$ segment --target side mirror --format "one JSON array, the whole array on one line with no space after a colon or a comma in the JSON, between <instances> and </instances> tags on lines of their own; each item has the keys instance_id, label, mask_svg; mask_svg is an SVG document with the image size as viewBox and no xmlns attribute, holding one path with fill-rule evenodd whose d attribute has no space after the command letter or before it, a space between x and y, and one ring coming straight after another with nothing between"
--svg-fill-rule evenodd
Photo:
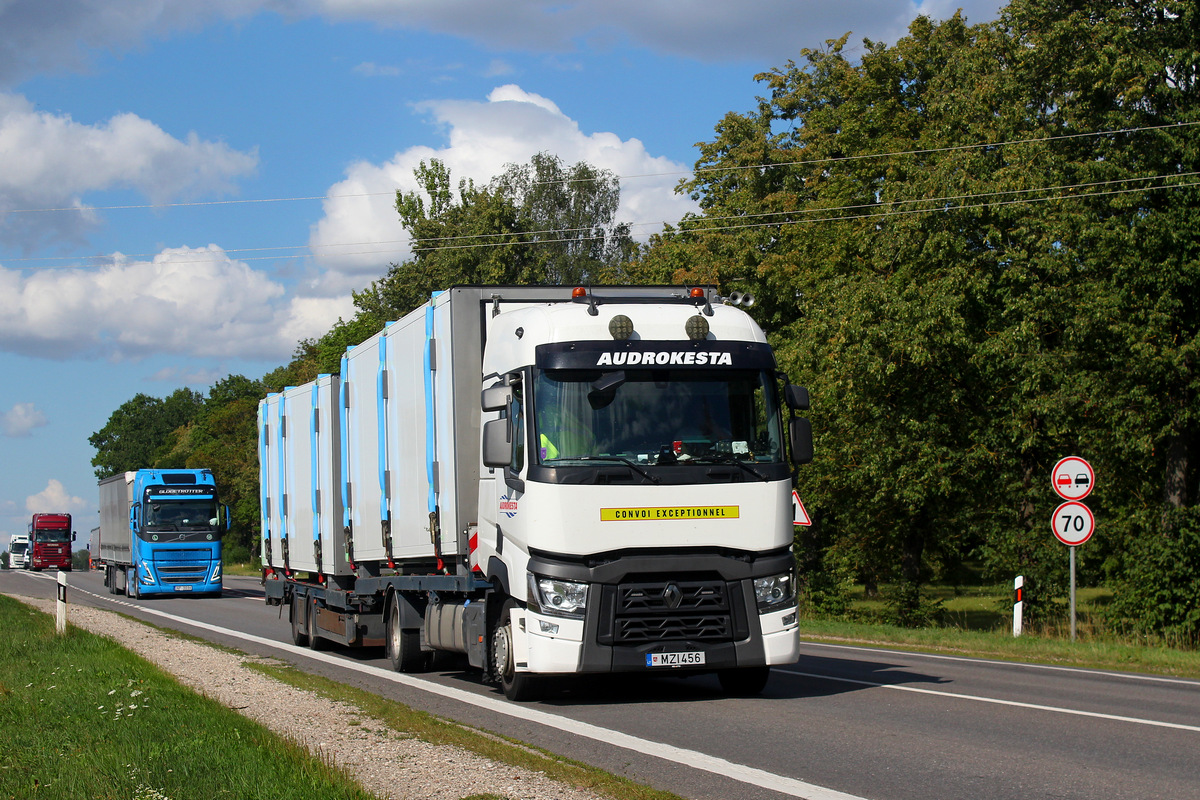
<instances>
[{"instance_id":1,"label":"side mirror","mask_svg":"<svg viewBox=\"0 0 1200 800\"><path fill-rule=\"evenodd\" d=\"M74 542L77 540L77 532L72 532L72 537L71 541Z\"/></svg>"},{"instance_id":2,"label":"side mirror","mask_svg":"<svg viewBox=\"0 0 1200 800\"><path fill-rule=\"evenodd\" d=\"M493 412L505 410L509 402L511 395L511 391L510 387L503 385L496 385L483 390L481 394L481 407L483 412Z\"/></svg>"},{"instance_id":3,"label":"side mirror","mask_svg":"<svg viewBox=\"0 0 1200 800\"><path fill-rule=\"evenodd\" d=\"M814 450L811 423L807 418L795 418L789 421L789 435L793 462L797 464L806 464L812 461L814 457Z\"/></svg>"},{"instance_id":4,"label":"side mirror","mask_svg":"<svg viewBox=\"0 0 1200 800\"><path fill-rule=\"evenodd\" d=\"M512 449L509 434L510 425L508 419L497 419L485 423L483 427L482 444L482 458L484 465L490 468L508 467L512 459Z\"/></svg>"},{"instance_id":5,"label":"side mirror","mask_svg":"<svg viewBox=\"0 0 1200 800\"><path fill-rule=\"evenodd\" d=\"M806 410L810 407L809 394L807 387L788 384L785 389L784 399L788 407L793 410Z\"/></svg>"}]
</instances>

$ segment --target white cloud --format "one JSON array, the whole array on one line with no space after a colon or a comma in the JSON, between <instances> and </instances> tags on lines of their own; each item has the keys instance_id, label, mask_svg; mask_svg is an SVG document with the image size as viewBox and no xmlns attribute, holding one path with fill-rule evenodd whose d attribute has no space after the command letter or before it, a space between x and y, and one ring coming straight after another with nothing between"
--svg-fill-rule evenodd
<instances>
[{"instance_id":1,"label":"white cloud","mask_svg":"<svg viewBox=\"0 0 1200 800\"><path fill-rule=\"evenodd\" d=\"M212 244L206 248L166 249L151 261L131 261L119 255L106 267L23 272L0 268L0 348L12 352L44 357L103 356L117 360L134 359L153 353L206 357L287 358L299 338L321 335L340 315L347 316L354 310L349 296L319 300L288 295L283 285L229 257L222 249Z\"/></svg>"},{"instance_id":2,"label":"white cloud","mask_svg":"<svg viewBox=\"0 0 1200 800\"><path fill-rule=\"evenodd\" d=\"M34 403L17 403L8 411L0 415L0 428L7 437L22 437L29 436L32 429L44 426L48 423L43 412L35 407Z\"/></svg>"},{"instance_id":3,"label":"white cloud","mask_svg":"<svg viewBox=\"0 0 1200 800\"><path fill-rule=\"evenodd\" d=\"M324 205L325 217L314 226L310 241L319 263L329 270L324 277L329 288L358 289L381 274L380 263L403 261L409 254L409 238L400 224L394 207L395 191L418 189L413 174L420 162L436 158L448 165L453 183L465 178L481 184L502 173L507 164L526 164L535 153L550 152L569 164L584 161L623 177L617 221L632 223L635 237L660 231L664 222L673 223L697 207L689 198L675 194L674 186L689 168L668 158L651 156L638 139L623 139L610 132L585 133L550 100L510 84L494 89L485 101L447 100L421 104L418 109L430 114L447 133L448 144L443 148L417 147L398 153L384 165L360 162L348 168L346 179L330 188ZM360 243L347 248L343 243Z\"/></svg>"},{"instance_id":4,"label":"white cloud","mask_svg":"<svg viewBox=\"0 0 1200 800\"><path fill-rule=\"evenodd\" d=\"M922 13L942 20L961 7L971 23L993 20L1006 0L843 0L837 3L796 0L753 0L744 4L723 0L693 0L687 3L639 0L530 0L502 3L491 0L405 0L294 0L290 5L297 15L316 13L333 20L365 20L398 27L424 29L467 37L490 47L559 52L573 50L583 38L602 47L625 39L648 48L705 61L749 59L777 64L799 57L801 47L813 47L852 30L852 43L867 37L891 42L904 33L912 19Z\"/></svg>"},{"instance_id":5,"label":"white cloud","mask_svg":"<svg viewBox=\"0 0 1200 800\"><path fill-rule=\"evenodd\" d=\"M0 240L29 249L46 240L80 241L83 233L97 224L97 215L86 209L83 197L89 192L128 187L146 196L153 203L163 203L174 198L227 193L235 188L231 179L255 172L258 154L237 151L222 143L201 140L192 133L184 142L169 135L153 123L132 114L120 114L100 125L82 125L69 116L37 111L29 100L18 94L0 93L0 211L11 212L0 214ZM38 208L78 208L78 213L39 213Z\"/></svg>"},{"instance_id":6,"label":"white cloud","mask_svg":"<svg viewBox=\"0 0 1200 800\"><path fill-rule=\"evenodd\" d=\"M188 0L107 0L93 3L82 0L5 0L0 3L0 86L13 84L26 75L49 70L84 68L92 52L101 50L124 51L150 37L198 27L214 20L247 18L270 11L295 19L321 17L336 22L362 22L462 36L494 49L520 49L538 52L568 52L582 40L604 45L624 40L655 50L705 61L738 59L777 64L799 56L799 51L853 30L853 43L864 37L892 42L905 31L909 22L920 13L942 20L961 6L971 24L994 19L1005 0L843 0L837 3L796 0L752 0L746 4L723 0L693 0L687 3L639 0L403 0L210 0L201 4Z\"/></svg>"},{"instance_id":7,"label":"white cloud","mask_svg":"<svg viewBox=\"0 0 1200 800\"><path fill-rule=\"evenodd\" d=\"M49 479L46 488L41 492L27 497L25 502L26 510L31 513L72 512L85 509L89 503L80 497L70 495L61 481L54 479Z\"/></svg>"}]
</instances>

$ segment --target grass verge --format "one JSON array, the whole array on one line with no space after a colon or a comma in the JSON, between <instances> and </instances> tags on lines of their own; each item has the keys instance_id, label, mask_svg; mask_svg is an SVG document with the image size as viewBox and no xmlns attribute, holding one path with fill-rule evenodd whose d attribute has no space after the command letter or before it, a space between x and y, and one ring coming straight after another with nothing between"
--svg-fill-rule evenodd
<instances>
[{"instance_id":1,"label":"grass verge","mask_svg":"<svg viewBox=\"0 0 1200 800\"><path fill-rule=\"evenodd\" d=\"M596 792L618 800L681 800L677 795L641 785L580 762L573 761L513 739L446 720L374 694L287 666L271 663L252 663L247 666L303 690L356 706L365 714L383 721L393 729L434 744L458 746L494 761L542 773L557 781Z\"/></svg>"},{"instance_id":2,"label":"grass verge","mask_svg":"<svg viewBox=\"0 0 1200 800\"><path fill-rule=\"evenodd\" d=\"M1146 673L1185 678L1200 679L1200 653L1159 646L1141 645L1089 634L1080 636L1074 643L1059 628L1049 628L1015 637L1004 631L972 631L953 628L928 628L910 629L878 624L816 620L801 620L801 637L807 641L844 643L867 647L900 648L922 652L1103 670Z\"/></svg>"},{"instance_id":3,"label":"grass verge","mask_svg":"<svg viewBox=\"0 0 1200 800\"><path fill-rule=\"evenodd\" d=\"M281 797L315 797L351 800L372 800L350 777L256 723L180 685L174 678L112 641L71 626L63 636L55 632L53 618L4 595L0 598L0 723L5 733L5 757L0 763L0 798L94 798L100 800L213 800L275 800Z\"/></svg>"}]
</instances>

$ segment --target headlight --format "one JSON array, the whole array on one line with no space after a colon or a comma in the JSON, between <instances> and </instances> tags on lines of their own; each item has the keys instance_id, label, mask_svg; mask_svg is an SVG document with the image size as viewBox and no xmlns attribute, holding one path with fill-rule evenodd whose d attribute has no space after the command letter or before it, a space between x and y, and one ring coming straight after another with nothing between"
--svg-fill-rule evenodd
<instances>
[{"instance_id":1,"label":"headlight","mask_svg":"<svg viewBox=\"0 0 1200 800\"><path fill-rule=\"evenodd\" d=\"M538 576L529 574L531 593L542 613L566 617L582 618L586 609L588 584Z\"/></svg>"},{"instance_id":2,"label":"headlight","mask_svg":"<svg viewBox=\"0 0 1200 800\"><path fill-rule=\"evenodd\" d=\"M753 579L758 610L762 611L795 603L796 598L794 574L790 572L767 577Z\"/></svg>"}]
</instances>

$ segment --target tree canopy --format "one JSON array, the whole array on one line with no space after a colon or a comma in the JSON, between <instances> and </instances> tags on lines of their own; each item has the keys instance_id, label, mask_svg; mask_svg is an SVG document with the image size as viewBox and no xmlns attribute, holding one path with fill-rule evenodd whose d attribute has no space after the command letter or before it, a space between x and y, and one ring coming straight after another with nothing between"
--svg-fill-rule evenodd
<instances>
[{"instance_id":1,"label":"tree canopy","mask_svg":"<svg viewBox=\"0 0 1200 800\"><path fill-rule=\"evenodd\" d=\"M1103 571L1118 583L1145 540L1165 544L1195 535L1197 397L1195 376L1197 260L1197 18L1191 3L1014 1L996 22L969 27L958 15L940 24L919 17L894 47L868 41L858 64L846 57L844 39L802 53L803 60L757 76L770 92L752 113L725 115L686 185L704 212L657 237L634 271L647 278L709 280L754 291L783 363L792 377L813 384L819 460L799 474L801 490L819 517L820 567L873 583L900 578L899 621L922 615L916 587L975 558L997 579L1025 573L1031 594L1045 600L1065 582L1065 551L1050 535L1050 468L1061 455L1082 454L1095 463L1102 486L1093 496L1104 535L1082 551L1094 580Z\"/></svg>"},{"instance_id":2,"label":"tree canopy","mask_svg":"<svg viewBox=\"0 0 1200 800\"><path fill-rule=\"evenodd\" d=\"M257 529L253 411L257 397L338 369L342 352L455 283L706 283L756 294L753 313L766 330L789 379L812 386L817 459L797 473L798 487L816 524L798 537L797 550L810 607L843 610L849 583L896 587L887 598L895 622L920 625L937 609L920 594L930 580L957 582L969 566L1000 582L1022 573L1034 614L1049 615L1066 582L1066 550L1051 536L1051 467L1062 455L1082 455L1095 466L1097 535L1079 551L1082 580L1114 588L1113 623L1195 645L1200 639L1200 390L1196 375L1200 295L1200 22L1195 4L1174 0L1013 0L993 23L918 18L895 45L866 41L852 52L844 36L756 77L765 91L750 112L726 114L699 149L693 177L680 185L701 207L639 248L618 221L619 182L610 172L543 153L481 185L453 178L442 161L423 162L416 172L419 190L397 193L396 209L413 242L413 255L354 296L357 313L318 338L299 342L293 360L256 382L232 375L204 399L182 390L164 401L138 394L93 435L98 474L166 462L224 468L249 543Z\"/></svg>"}]
</instances>

